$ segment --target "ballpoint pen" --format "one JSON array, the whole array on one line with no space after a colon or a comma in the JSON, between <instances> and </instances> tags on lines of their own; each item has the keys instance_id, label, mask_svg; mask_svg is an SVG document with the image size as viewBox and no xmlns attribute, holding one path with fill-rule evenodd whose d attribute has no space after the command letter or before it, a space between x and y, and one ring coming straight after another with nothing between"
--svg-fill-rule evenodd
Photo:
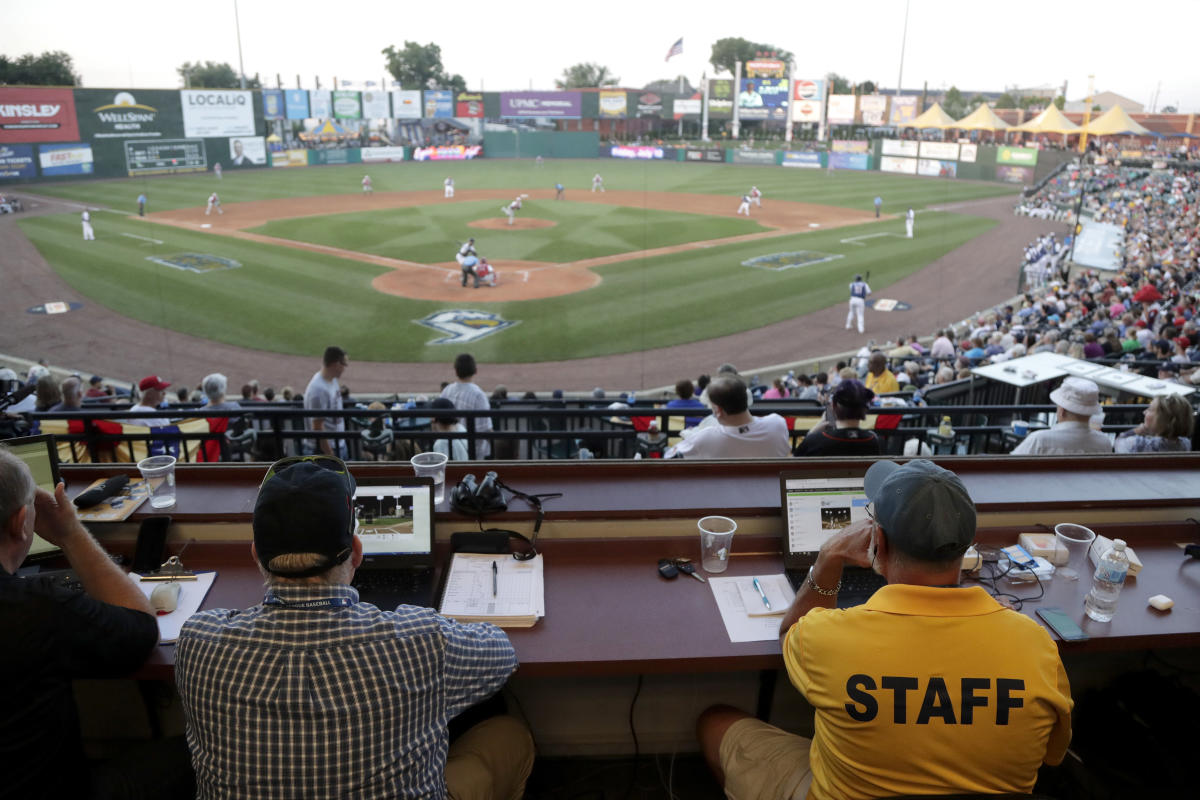
<instances>
[{"instance_id":1,"label":"ballpoint pen","mask_svg":"<svg viewBox=\"0 0 1200 800\"><path fill-rule=\"evenodd\" d=\"M757 590L766 609L771 610L772 607L757 577L753 577L752 581L754 588Z\"/></svg>"},{"instance_id":2,"label":"ballpoint pen","mask_svg":"<svg viewBox=\"0 0 1200 800\"><path fill-rule=\"evenodd\" d=\"M496 597L498 592L498 567L497 562L493 559L492 566L493 590L493 597Z\"/></svg>"}]
</instances>

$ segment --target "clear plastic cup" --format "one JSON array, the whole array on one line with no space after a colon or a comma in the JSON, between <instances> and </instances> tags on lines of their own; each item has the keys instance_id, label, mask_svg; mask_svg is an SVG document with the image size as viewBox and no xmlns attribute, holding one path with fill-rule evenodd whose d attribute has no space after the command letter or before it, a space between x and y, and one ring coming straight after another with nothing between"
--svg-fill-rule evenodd
<instances>
[{"instance_id":1,"label":"clear plastic cup","mask_svg":"<svg viewBox=\"0 0 1200 800\"><path fill-rule=\"evenodd\" d=\"M1067 555L1064 565L1057 568L1057 574L1069 580L1078 580L1079 576L1088 572L1087 555L1096 535L1093 531L1081 525L1069 523L1061 523L1056 525L1054 529L1056 540L1057 550L1065 550ZM1062 558L1054 559L1056 563Z\"/></svg>"},{"instance_id":2,"label":"clear plastic cup","mask_svg":"<svg viewBox=\"0 0 1200 800\"><path fill-rule=\"evenodd\" d=\"M149 500L151 507L160 509L174 506L176 502L176 489L175 474L176 458L172 456L161 455L149 457L138 462L137 466L149 489Z\"/></svg>"},{"instance_id":3,"label":"clear plastic cup","mask_svg":"<svg viewBox=\"0 0 1200 800\"><path fill-rule=\"evenodd\" d=\"M448 460L448 456L442 453L430 452L416 455L410 461L417 477L431 477L434 481L434 504L437 505L443 502L445 494L445 466Z\"/></svg>"},{"instance_id":4,"label":"clear plastic cup","mask_svg":"<svg viewBox=\"0 0 1200 800\"><path fill-rule=\"evenodd\" d=\"M737 523L729 518L721 516L708 516L698 520L701 548L701 567L709 573L721 573L727 569L733 536L737 529Z\"/></svg>"}]
</instances>

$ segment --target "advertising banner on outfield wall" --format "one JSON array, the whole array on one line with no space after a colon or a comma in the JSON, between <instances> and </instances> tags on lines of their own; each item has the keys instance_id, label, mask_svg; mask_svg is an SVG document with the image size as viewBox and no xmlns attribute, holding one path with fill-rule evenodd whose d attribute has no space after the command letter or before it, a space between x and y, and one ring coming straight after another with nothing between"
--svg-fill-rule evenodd
<instances>
[{"instance_id":1,"label":"advertising banner on outfield wall","mask_svg":"<svg viewBox=\"0 0 1200 800\"><path fill-rule=\"evenodd\" d=\"M701 98L676 98L672 104L672 115L677 119L683 116L694 115L700 115L702 102Z\"/></svg>"},{"instance_id":2,"label":"advertising banner on outfield wall","mask_svg":"<svg viewBox=\"0 0 1200 800\"><path fill-rule=\"evenodd\" d=\"M308 151L303 149L290 149L271 153L270 156L271 167L303 167L308 165Z\"/></svg>"},{"instance_id":3,"label":"advertising banner on outfield wall","mask_svg":"<svg viewBox=\"0 0 1200 800\"><path fill-rule=\"evenodd\" d=\"M965 143L960 144L959 161L973 163L977 160L977 144L972 144Z\"/></svg>"},{"instance_id":4,"label":"advertising banner on outfield wall","mask_svg":"<svg viewBox=\"0 0 1200 800\"><path fill-rule=\"evenodd\" d=\"M947 177L956 177L956 162L952 161L922 158L918 159L917 173L924 176Z\"/></svg>"},{"instance_id":5,"label":"advertising banner on outfield wall","mask_svg":"<svg viewBox=\"0 0 1200 800\"><path fill-rule=\"evenodd\" d=\"M727 119L732 117L732 110L735 99L734 84L733 79L709 79L709 117L717 119Z\"/></svg>"},{"instance_id":6,"label":"advertising banner on outfield wall","mask_svg":"<svg viewBox=\"0 0 1200 800\"><path fill-rule=\"evenodd\" d=\"M364 119L387 119L391 117L389 98L385 91L363 91L361 96L362 104L362 114Z\"/></svg>"},{"instance_id":7,"label":"advertising banner on outfield wall","mask_svg":"<svg viewBox=\"0 0 1200 800\"><path fill-rule=\"evenodd\" d=\"M180 90L185 138L198 138L238 136L255 136L254 105L251 91L239 90Z\"/></svg>"},{"instance_id":8,"label":"advertising banner on outfield wall","mask_svg":"<svg viewBox=\"0 0 1200 800\"><path fill-rule=\"evenodd\" d=\"M420 90L396 90L391 92L392 118L403 119L419 119L422 115L422 99Z\"/></svg>"},{"instance_id":9,"label":"advertising banner on outfield wall","mask_svg":"<svg viewBox=\"0 0 1200 800\"><path fill-rule=\"evenodd\" d=\"M757 78L755 79L742 79L737 99L740 120L786 120L789 101L790 84L787 78Z\"/></svg>"},{"instance_id":10,"label":"advertising banner on outfield wall","mask_svg":"<svg viewBox=\"0 0 1200 800\"><path fill-rule=\"evenodd\" d=\"M862 153L832 152L829 155L829 163L831 167L839 169L868 170L870 166L870 159L869 155Z\"/></svg>"},{"instance_id":11,"label":"advertising banner on outfield wall","mask_svg":"<svg viewBox=\"0 0 1200 800\"><path fill-rule=\"evenodd\" d=\"M1018 184L1032 184L1034 180L1034 168L1030 167L1003 165L996 165L996 180Z\"/></svg>"},{"instance_id":12,"label":"advertising banner on outfield wall","mask_svg":"<svg viewBox=\"0 0 1200 800\"><path fill-rule=\"evenodd\" d=\"M452 90L425 90L424 95L424 116L428 118L452 118L454 110L454 99Z\"/></svg>"},{"instance_id":13,"label":"advertising banner on outfield wall","mask_svg":"<svg viewBox=\"0 0 1200 800\"><path fill-rule=\"evenodd\" d=\"M470 160L482 155L482 145L456 146L421 147L413 148L413 161Z\"/></svg>"},{"instance_id":14,"label":"advertising banner on outfield wall","mask_svg":"<svg viewBox=\"0 0 1200 800\"><path fill-rule=\"evenodd\" d=\"M362 149L361 160L365 163L388 162L401 162L406 160L404 147L371 147Z\"/></svg>"},{"instance_id":15,"label":"advertising banner on outfield wall","mask_svg":"<svg viewBox=\"0 0 1200 800\"><path fill-rule=\"evenodd\" d=\"M317 119L329 119L333 117L332 94L330 90L314 90L309 93L310 103L310 118Z\"/></svg>"},{"instance_id":16,"label":"advertising banner on outfield wall","mask_svg":"<svg viewBox=\"0 0 1200 800\"><path fill-rule=\"evenodd\" d=\"M785 152L783 158L782 166L786 167L818 169L821 167L821 163L820 154L816 152Z\"/></svg>"},{"instance_id":17,"label":"advertising banner on outfield wall","mask_svg":"<svg viewBox=\"0 0 1200 800\"><path fill-rule=\"evenodd\" d=\"M862 123L866 125L877 126L882 125L885 119L887 104L887 97L876 95L864 95L859 98L859 107Z\"/></svg>"},{"instance_id":18,"label":"advertising banner on outfield wall","mask_svg":"<svg viewBox=\"0 0 1200 800\"><path fill-rule=\"evenodd\" d=\"M91 175L94 171L94 159L91 145L72 142L71 144L47 144L39 145L38 150L39 165L43 176L66 175Z\"/></svg>"},{"instance_id":19,"label":"advertising banner on outfield wall","mask_svg":"<svg viewBox=\"0 0 1200 800\"><path fill-rule=\"evenodd\" d=\"M26 144L19 144L15 145L0 145L0 180L25 179L31 179L36 177L36 165L34 159L33 146Z\"/></svg>"},{"instance_id":20,"label":"advertising banner on outfield wall","mask_svg":"<svg viewBox=\"0 0 1200 800\"><path fill-rule=\"evenodd\" d=\"M458 118L480 118L484 117L484 101L482 93L474 93L460 92L455 99L455 112L454 116Z\"/></svg>"},{"instance_id":21,"label":"advertising banner on outfield wall","mask_svg":"<svg viewBox=\"0 0 1200 800\"><path fill-rule=\"evenodd\" d=\"M643 160L654 160L663 159L665 156L664 148L656 146L636 146L614 145L609 148L608 155L614 158L634 159Z\"/></svg>"},{"instance_id":22,"label":"advertising banner on outfield wall","mask_svg":"<svg viewBox=\"0 0 1200 800\"><path fill-rule=\"evenodd\" d=\"M861 153L865 154L870 152L870 142L858 140L833 140L830 146L831 151L841 153Z\"/></svg>"},{"instance_id":23,"label":"advertising banner on outfield wall","mask_svg":"<svg viewBox=\"0 0 1200 800\"><path fill-rule=\"evenodd\" d=\"M830 95L828 105L827 117L830 124L851 124L855 121L856 105L856 95Z\"/></svg>"},{"instance_id":24,"label":"advertising banner on outfield wall","mask_svg":"<svg viewBox=\"0 0 1200 800\"><path fill-rule=\"evenodd\" d=\"M723 148L689 148L684 151L684 161L719 163L725 162L725 152Z\"/></svg>"},{"instance_id":25,"label":"advertising banner on outfield wall","mask_svg":"<svg viewBox=\"0 0 1200 800\"><path fill-rule=\"evenodd\" d=\"M270 121L283 119L285 116L285 107L283 91L279 89L262 89L263 118Z\"/></svg>"},{"instance_id":26,"label":"advertising banner on outfield wall","mask_svg":"<svg viewBox=\"0 0 1200 800\"><path fill-rule=\"evenodd\" d=\"M600 90L598 100L599 113L602 118L625 118L627 114L627 107L626 95L625 91L605 90Z\"/></svg>"},{"instance_id":27,"label":"advertising banner on outfield wall","mask_svg":"<svg viewBox=\"0 0 1200 800\"><path fill-rule=\"evenodd\" d=\"M996 159L996 164L1010 164L1028 166L1036 166L1038 154L1038 150L1034 148L1015 147L1003 146L997 150Z\"/></svg>"},{"instance_id":28,"label":"advertising banner on outfield wall","mask_svg":"<svg viewBox=\"0 0 1200 800\"><path fill-rule=\"evenodd\" d=\"M235 168L254 166L265 166L267 162L267 154L264 137L231 137L228 141L227 159L216 156L221 160Z\"/></svg>"},{"instance_id":29,"label":"advertising banner on outfield wall","mask_svg":"<svg viewBox=\"0 0 1200 800\"><path fill-rule=\"evenodd\" d=\"M919 142L914 140L884 139L882 143L881 151L882 155L891 156L899 156L916 158L919 154Z\"/></svg>"},{"instance_id":30,"label":"advertising banner on outfield wall","mask_svg":"<svg viewBox=\"0 0 1200 800\"><path fill-rule=\"evenodd\" d=\"M959 144L955 143L926 141L921 141L919 148L919 157L923 159L954 160L958 159Z\"/></svg>"},{"instance_id":31,"label":"advertising banner on outfield wall","mask_svg":"<svg viewBox=\"0 0 1200 800\"><path fill-rule=\"evenodd\" d=\"M880 170L884 172L898 173L902 174L913 175L917 175L917 159L915 158L887 155L882 155L880 159Z\"/></svg>"},{"instance_id":32,"label":"advertising banner on outfield wall","mask_svg":"<svg viewBox=\"0 0 1200 800\"><path fill-rule=\"evenodd\" d=\"M77 125L73 91L69 89L45 89L0 87L0 143L33 142L73 142L80 138Z\"/></svg>"},{"instance_id":33,"label":"advertising banner on outfield wall","mask_svg":"<svg viewBox=\"0 0 1200 800\"><path fill-rule=\"evenodd\" d=\"M334 119L349 119L354 120L361 119L361 100L359 91L349 90L334 90L332 94L333 114Z\"/></svg>"},{"instance_id":34,"label":"advertising banner on outfield wall","mask_svg":"<svg viewBox=\"0 0 1200 800\"><path fill-rule=\"evenodd\" d=\"M889 124L893 126L909 122L915 119L917 115L917 102L918 98L915 96L893 96L891 99L891 108L888 120Z\"/></svg>"},{"instance_id":35,"label":"advertising banner on outfield wall","mask_svg":"<svg viewBox=\"0 0 1200 800\"><path fill-rule=\"evenodd\" d=\"M299 89L294 89L290 90L285 90L285 110L286 118L290 120L303 120L309 118L309 94L307 90Z\"/></svg>"},{"instance_id":36,"label":"advertising banner on outfield wall","mask_svg":"<svg viewBox=\"0 0 1200 800\"><path fill-rule=\"evenodd\" d=\"M500 117L507 118L551 117L558 118L581 118L581 94L577 92L563 92L534 91L530 92L500 92Z\"/></svg>"},{"instance_id":37,"label":"advertising banner on outfield wall","mask_svg":"<svg viewBox=\"0 0 1200 800\"><path fill-rule=\"evenodd\" d=\"M324 150L308 150L308 165L329 165L352 164L360 163L364 160L361 156L360 148L340 148ZM393 148L402 150L404 148Z\"/></svg>"},{"instance_id":38,"label":"advertising banner on outfield wall","mask_svg":"<svg viewBox=\"0 0 1200 800\"><path fill-rule=\"evenodd\" d=\"M77 115L81 138L90 140L176 138L181 138L185 135L182 117L180 92L161 90L110 90L80 89L75 91ZM100 155L119 155L119 147L114 153Z\"/></svg>"},{"instance_id":39,"label":"advertising banner on outfield wall","mask_svg":"<svg viewBox=\"0 0 1200 800\"><path fill-rule=\"evenodd\" d=\"M763 150L747 150L735 149L732 154L733 163L740 164L774 165L776 162L776 156L775 151Z\"/></svg>"},{"instance_id":40,"label":"advertising banner on outfield wall","mask_svg":"<svg viewBox=\"0 0 1200 800\"><path fill-rule=\"evenodd\" d=\"M793 122L819 123L823 120L825 83L823 79L812 80L808 79L798 79L794 81L793 94L793 101L795 105L793 112Z\"/></svg>"}]
</instances>

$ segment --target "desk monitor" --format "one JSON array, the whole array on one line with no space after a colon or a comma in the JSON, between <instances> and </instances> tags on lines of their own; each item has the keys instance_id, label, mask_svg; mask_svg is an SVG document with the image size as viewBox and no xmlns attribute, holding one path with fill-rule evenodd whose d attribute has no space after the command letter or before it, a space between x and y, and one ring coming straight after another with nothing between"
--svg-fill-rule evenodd
<instances>
[{"instance_id":1,"label":"desk monitor","mask_svg":"<svg viewBox=\"0 0 1200 800\"><path fill-rule=\"evenodd\" d=\"M364 556L415 555L430 555L432 551L433 527L432 478L403 478L387 485L358 485L355 494L355 514Z\"/></svg>"},{"instance_id":2,"label":"desk monitor","mask_svg":"<svg viewBox=\"0 0 1200 800\"><path fill-rule=\"evenodd\" d=\"M48 435L8 439L0 443L28 465L37 487L53 494L55 486L59 481L57 448L53 437ZM25 563L47 558L60 553L60 548L35 535Z\"/></svg>"},{"instance_id":3,"label":"desk monitor","mask_svg":"<svg viewBox=\"0 0 1200 800\"><path fill-rule=\"evenodd\" d=\"M813 477L784 472L781 476L782 510L787 531L785 554L785 565L793 568L806 567L815 562L816 555L823 543L848 524L867 519L866 509L868 500L865 494L863 477Z\"/></svg>"}]
</instances>

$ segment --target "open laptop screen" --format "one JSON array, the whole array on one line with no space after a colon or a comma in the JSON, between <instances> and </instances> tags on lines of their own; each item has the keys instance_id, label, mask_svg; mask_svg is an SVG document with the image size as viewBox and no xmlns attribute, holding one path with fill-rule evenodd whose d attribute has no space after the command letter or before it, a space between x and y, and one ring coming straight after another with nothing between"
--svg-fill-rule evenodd
<instances>
[{"instance_id":1,"label":"open laptop screen","mask_svg":"<svg viewBox=\"0 0 1200 800\"><path fill-rule=\"evenodd\" d=\"M867 519L866 508L868 503L862 477L838 477L828 478L796 477L784 475L782 479L782 508L787 529L787 553L814 553L820 550L823 543L848 524Z\"/></svg>"},{"instance_id":2,"label":"open laptop screen","mask_svg":"<svg viewBox=\"0 0 1200 800\"><path fill-rule=\"evenodd\" d=\"M363 544L363 551L365 556L423 554L431 553L433 536L432 484L428 485L404 485L358 486L355 495L355 511L359 535Z\"/></svg>"},{"instance_id":3,"label":"open laptop screen","mask_svg":"<svg viewBox=\"0 0 1200 800\"><path fill-rule=\"evenodd\" d=\"M53 494L59 478L57 451L52 437L43 435L5 440L2 444L29 467L37 487ZM59 548L35 535L26 560L49 556L59 552Z\"/></svg>"}]
</instances>

